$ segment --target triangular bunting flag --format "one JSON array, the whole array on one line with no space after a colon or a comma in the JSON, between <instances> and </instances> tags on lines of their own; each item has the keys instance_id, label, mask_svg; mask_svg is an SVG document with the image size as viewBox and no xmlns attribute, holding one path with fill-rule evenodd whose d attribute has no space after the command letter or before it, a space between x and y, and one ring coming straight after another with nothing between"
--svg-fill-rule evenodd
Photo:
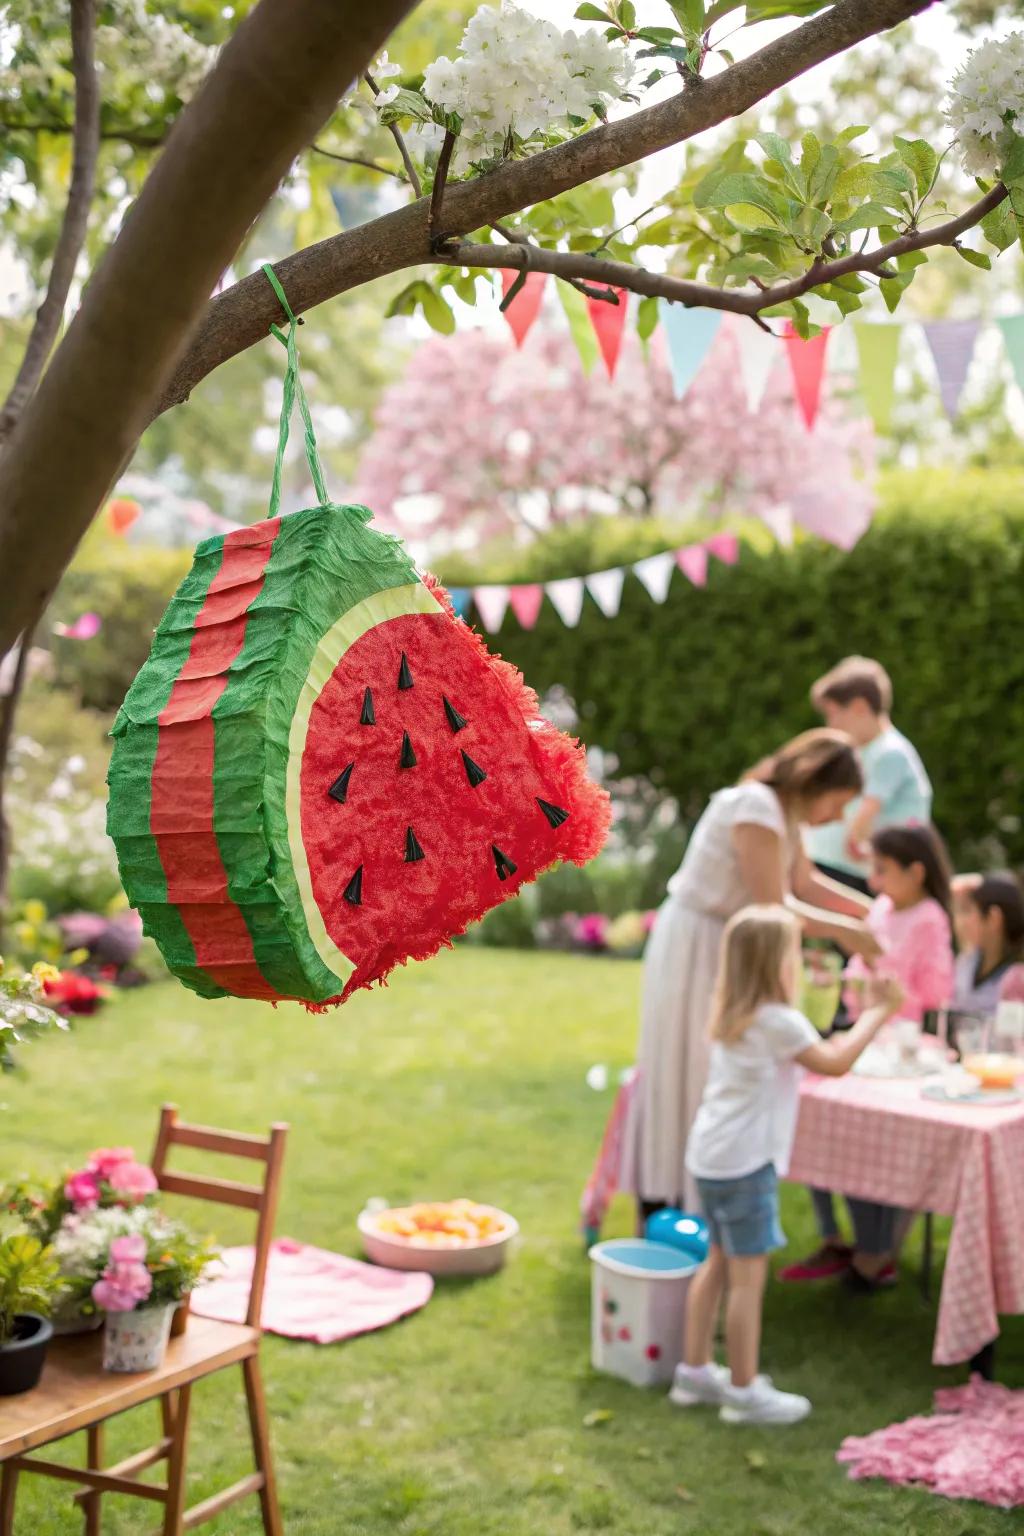
<instances>
[{"instance_id":1,"label":"triangular bunting flag","mask_svg":"<svg viewBox=\"0 0 1024 1536\"><path fill-rule=\"evenodd\" d=\"M641 582L655 602L663 603L667 597L675 564L672 551L648 557L634 564L632 568L633 573Z\"/></svg>"},{"instance_id":2,"label":"triangular bunting flag","mask_svg":"<svg viewBox=\"0 0 1024 1536\"><path fill-rule=\"evenodd\" d=\"M555 288L565 313L572 339L579 355L584 374L589 376L599 356L599 349L596 335L590 321L585 296L566 282L558 282Z\"/></svg>"},{"instance_id":3,"label":"triangular bunting flag","mask_svg":"<svg viewBox=\"0 0 1024 1536\"><path fill-rule=\"evenodd\" d=\"M693 382L716 335L722 320L722 311L704 308L690 308L661 299L659 303L659 318L665 334L675 397L680 400Z\"/></svg>"},{"instance_id":4,"label":"triangular bunting flag","mask_svg":"<svg viewBox=\"0 0 1024 1536\"><path fill-rule=\"evenodd\" d=\"M793 542L793 516L789 507L779 504L761 510L759 514L762 520L775 536L778 542L785 547L791 546Z\"/></svg>"},{"instance_id":5,"label":"triangular bunting flag","mask_svg":"<svg viewBox=\"0 0 1024 1536\"><path fill-rule=\"evenodd\" d=\"M937 370L940 393L945 411L951 421L957 416L961 396L967 377L980 324L975 319L923 322L923 328Z\"/></svg>"},{"instance_id":6,"label":"triangular bunting flag","mask_svg":"<svg viewBox=\"0 0 1024 1536\"><path fill-rule=\"evenodd\" d=\"M525 283L511 303L503 312L504 317L513 333L517 347L521 347L526 336L536 320L542 304L548 274L541 272L527 272ZM507 295L520 273L503 268L501 276L503 295Z\"/></svg>"},{"instance_id":7,"label":"triangular bunting flag","mask_svg":"<svg viewBox=\"0 0 1024 1536\"><path fill-rule=\"evenodd\" d=\"M799 337L792 325L789 321L785 335L785 347L791 370L797 403L808 430L812 430L819 410L824 372L825 356L829 333L828 328L823 329L818 335L806 341Z\"/></svg>"},{"instance_id":8,"label":"triangular bunting flag","mask_svg":"<svg viewBox=\"0 0 1024 1536\"><path fill-rule=\"evenodd\" d=\"M1024 390L1024 314L1010 317L1001 318L997 321L1002 333L1005 347L1018 385Z\"/></svg>"},{"instance_id":9,"label":"triangular bunting flag","mask_svg":"<svg viewBox=\"0 0 1024 1536\"><path fill-rule=\"evenodd\" d=\"M770 375L782 357L784 350L777 335L766 332L753 319L732 315L730 329L738 348L740 369L749 412L754 415L760 410Z\"/></svg>"},{"instance_id":10,"label":"triangular bunting flag","mask_svg":"<svg viewBox=\"0 0 1024 1536\"><path fill-rule=\"evenodd\" d=\"M472 590L468 588L452 587L447 590L457 616L464 618L472 601Z\"/></svg>"},{"instance_id":11,"label":"triangular bunting flag","mask_svg":"<svg viewBox=\"0 0 1024 1536\"><path fill-rule=\"evenodd\" d=\"M507 585L488 585L473 588L473 600L484 626L489 633L496 633L500 630L509 602L510 591Z\"/></svg>"},{"instance_id":12,"label":"triangular bunting flag","mask_svg":"<svg viewBox=\"0 0 1024 1536\"><path fill-rule=\"evenodd\" d=\"M732 565L737 563L739 556L739 537L734 533L723 531L713 535L705 541L705 547L711 555L723 563Z\"/></svg>"},{"instance_id":13,"label":"triangular bunting flag","mask_svg":"<svg viewBox=\"0 0 1024 1536\"><path fill-rule=\"evenodd\" d=\"M592 596L606 617L612 618L617 615L620 605L625 573L624 568L614 568L589 575L586 579L586 585Z\"/></svg>"},{"instance_id":14,"label":"triangular bunting flag","mask_svg":"<svg viewBox=\"0 0 1024 1536\"><path fill-rule=\"evenodd\" d=\"M575 628L581 616L584 594L584 581L579 576L545 583L545 590L566 627Z\"/></svg>"},{"instance_id":15,"label":"triangular bunting flag","mask_svg":"<svg viewBox=\"0 0 1024 1536\"><path fill-rule=\"evenodd\" d=\"M812 491L798 491L791 493L791 508L793 516L802 527L843 551L851 550L871 524L874 508L874 500L869 486L863 482L851 479L841 486L834 497L825 498Z\"/></svg>"},{"instance_id":16,"label":"triangular bunting flag","mask_svg":"<svg viewBox=\"0 0 1024 1536\"><path fill-rule=\"evenodd\" d=\"M528 584L511 587L510 592L510 605L515 616L522 628L529 630L535 626L543 603L543 587L539 584Z\"/></svg>"},{"instance_id":17,"label":"triangular bunting flag","mask_svg":"<svg viewBox=\"0 0 1024 1536\"><path fill-rule=\"evenodd\" d=\"M707 581L708 555L706 548L701 543L678 549L675 554L676 563L694 586L704 587Z\"/></svg>"},{"instance_id":18,"label":"triangular bunting flag","mask_svg":"<svg viewBox=\"0 0 1024 1536\"><path fill-rule=\"evenodd\" d=\"M586 303L591 322L610 378L613 377L621 348L628 310L628 293L622 289L613 289L619 300L615 303L601 299L587 298Z\"/></svg>"},{"instance_id":19,"label":"triangular bunting flag","mask_svg":"<svg viewBox=\"0 0 1024 1536\"><path fill-rule=\"evenodd\" d=\"M898 325L855 323L853 328L858 350L860 390L877 431L884 434L889 431L894 393L894 379L901 329Z\"/></svg>"}]
</instances>

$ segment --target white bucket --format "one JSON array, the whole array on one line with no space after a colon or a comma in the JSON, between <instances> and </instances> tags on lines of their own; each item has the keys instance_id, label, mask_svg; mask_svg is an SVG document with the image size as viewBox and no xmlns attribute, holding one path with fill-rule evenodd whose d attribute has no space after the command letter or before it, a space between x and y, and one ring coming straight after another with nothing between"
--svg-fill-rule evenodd
<instances>
[{"instance_id":1,"label":"white bucket","mask_svg":"<svg viewBox=\"0 0 1024 1536\"><path fill-rule=\"evenodd\" d=\"M624 1238L601 1242L589 1250L592 1266L592 1364L596 1370L622 1378L639 1387L669 1382L681 1357L686 1296L689 1281L700 1265L668 1245L637 1238Z\"/></svg>"},{"instance_id":2,"label":"white bucket","mask_svg":"<svg viewBox=\"0 0 1024 1536\"><path fill-rule=\"evenodd\" d=\"M135 1373L157 1369L162 1362L166 1351L175 1303L107 1314L104 1336L103 1367L105 1371Z\"/></svg>"}]
</instances>

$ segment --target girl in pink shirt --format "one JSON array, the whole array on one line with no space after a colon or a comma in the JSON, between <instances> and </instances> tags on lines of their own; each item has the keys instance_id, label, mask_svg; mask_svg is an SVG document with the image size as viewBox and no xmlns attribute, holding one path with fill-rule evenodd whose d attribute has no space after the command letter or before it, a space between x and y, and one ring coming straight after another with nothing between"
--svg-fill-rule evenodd
<instances>
[{"instance_id":1,"label":"girl in pink shirt","mask_svg":"<svg viewBox=\"0 0 1024 1536\"><path fill-rule=\"evenodd\" d=\"M872 838L873 866L869 884L876 897L866 922L886 952L874 968L876 974L890 975L899 981L905 995L900 1015L921 1022L926 1012L947 1006L953 990L954 966L951 919L950 870L944 847L934 828L923 825L884 828ZM857 956L848 965L846 975L852 979L865 979L870 972ZM853 1014L860 1000L851 999Z\"/></svg>"}]
</instances>

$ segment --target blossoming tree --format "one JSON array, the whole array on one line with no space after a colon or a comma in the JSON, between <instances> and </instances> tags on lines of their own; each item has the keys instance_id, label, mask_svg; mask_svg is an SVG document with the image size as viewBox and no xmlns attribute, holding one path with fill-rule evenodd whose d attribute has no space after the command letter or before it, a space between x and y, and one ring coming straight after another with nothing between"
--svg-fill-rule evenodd
<instances>
[{"instance_id":1,"label":"blossoming tree","mask_svg":"<svg viewBox=\"0 0 1024 1536\"><path fill-rule=\"evenodd\" d=\"M928 8L929 0L617 0L579 5L580 29L562 31L506 5L477 9L455 59L438 59L421 78L378 80L371 62L414 0L260 0L231 39L154 167L6 448L0 499L0 567L10 579L0 620L0 651L10 645L55 583L121 464L154 412L179 402L215 366L264 337L281 310L262 274L253 274L208 303L218 279L291 161L333 113L339 97L361 76L400 154L409 203L278 263L279 280L299 313L387 272L423 268L405 301L442 329L452 328L447 290L469 294L471 273L491 268L543 271L614 303L617 290L730 311L757 325L785 317L805 336L814 328L804 298L814 292L841 318L860 306L869 284L894 308L931 248L952 246L974 265L989 266L990 255L962 239L974 227L996 252L1016 241L1024 224L1024 154L1021 41L982 47L951 87L950 135L982 182L980 196L951 217L931 205L941 145L900 137L879 157L860 153L857 124L826 140L807 132L798 146L773 133L733 145L710 171L682 179L646 218L624 230L579 221L579 188L750 110L803 72ZM730 30L788 16L794 27L737 62L721 44ZM667 78L677 87L667 98L645 106L644 92ZM603 122L619 99L635 109ZM653 324L652 304L639 307L642 329Z\"/></svg>"},{"instance_id":2,"label":"blossoming tree","mask_svg":"<svg viewBox=\"0 0 1024 1536\"><path fill-rule=\"evenodd\" d=\"M585 376L568 336L536 326L520 352L502 337L476 330L427 342L415 352L405 375L385 392L359 468L356 496L373 507L378 521L404 534L452 535L468 529L482 537L524 529L536 530L581 514L674 512L686 503L714 513L728 506L759 515L787 502L799 518L802 508L827 507L831 519L859 535L869 520L873 437L870 426L828 408L808 435L786 385L770 391L755 420L749 416L734 334L720 333L694 386L676 400L668 366L656 346L645 359L638 339L626 339L613 381L600 370ZM410 496L428 500L424 513L412 521L406 510Z\"/></svg>"}]
</instances>

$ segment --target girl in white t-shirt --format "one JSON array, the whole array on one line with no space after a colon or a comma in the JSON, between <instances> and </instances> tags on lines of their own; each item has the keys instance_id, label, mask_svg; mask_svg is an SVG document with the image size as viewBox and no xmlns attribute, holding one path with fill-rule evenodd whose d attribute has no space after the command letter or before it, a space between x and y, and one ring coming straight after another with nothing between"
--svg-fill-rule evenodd
<instances>
[{"instance_id":1,"label":"girl in white t-shirt","mask_svg":"<svg viewBox=\"0 0 1024 1536\"><path fill-rule=\"evenodd\" d=\"M883 1023L896 1012L902 997L897 983L888 979L869 983L871 1003L852 1030L823 1042L815 1027L792 1005L800 984L800 925L783 905L744 907L725 929L711 1023L712 1042L707 1086L687 1144L686 1167L696 1180L711 1239L710 1255L688 1290L684 1361L677 1368L670 1398L680 1407L709 1402L721 1406L720 1418L729 1423L795 1423L812 1408L807 1398L775 1389L769 1377L758 1374L762 1303L770 1251L785 1245L780 1224L777 1179L787 1171L795 1131L801 1066L830 1077L846 1073ZM726 1298L726 1347L728 1369L712 1362L715 1328L723 1294Z\"/></svg>"}]
</instances>

